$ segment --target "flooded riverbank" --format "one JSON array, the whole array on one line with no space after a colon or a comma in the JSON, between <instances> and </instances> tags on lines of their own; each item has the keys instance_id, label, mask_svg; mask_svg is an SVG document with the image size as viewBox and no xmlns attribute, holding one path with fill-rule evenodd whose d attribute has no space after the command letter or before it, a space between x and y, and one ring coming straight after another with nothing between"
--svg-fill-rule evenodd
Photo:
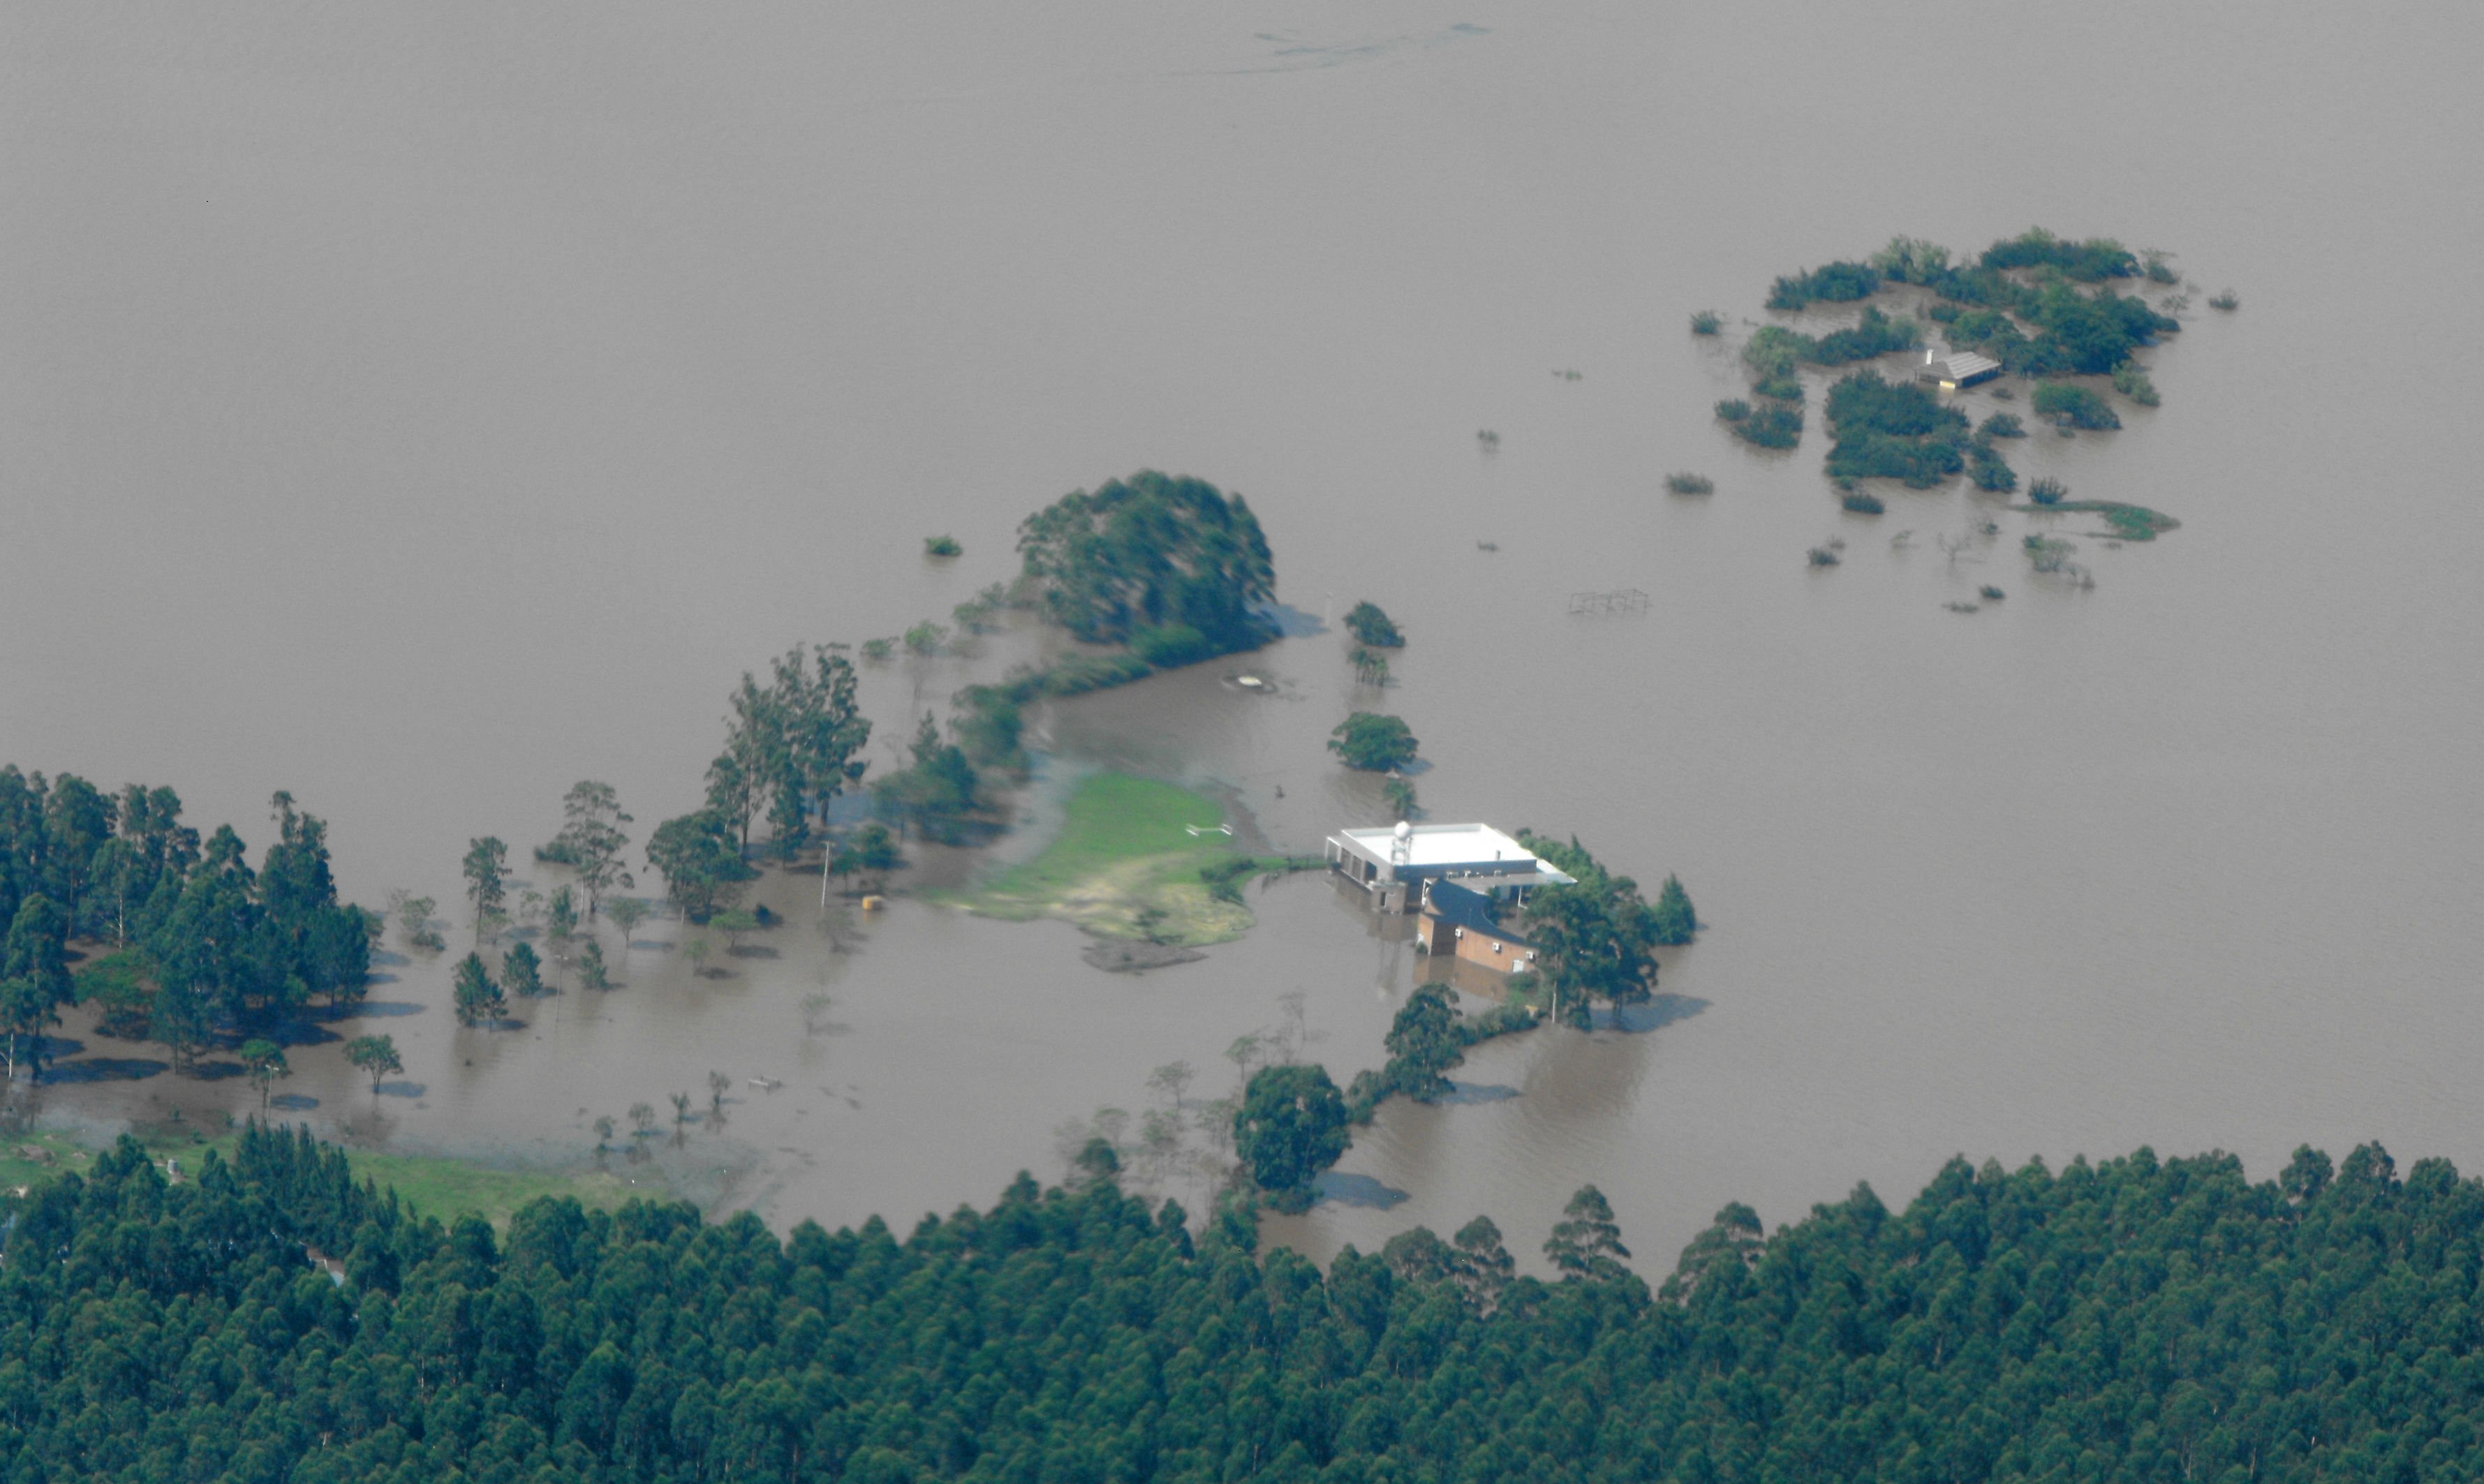
<instances>
[{"instance_id":1,"label":"flooded riverbank","mask_svg":"<svg viewBox=\"0 0 2484 1484\"><path fill-rule=\"evenodd\" d=\"M1316 1254L1488 1211L1529 1253L1577 1184L1600 1184L1651 1273L1730 1199L1784 1221L1867 1178L1895 1201L1947 1158L2231 1148L2265 1175L2300 1142L2484 1161L2470 1069L2484 1050L2466 899L2484 873L2477 542L2458 435L2479 373L2459 355L2484 310L2449 293L2477 223L2457 128L2381 132L2387 119L2467 116L2473 15L2371 28L2345 14L2182 15L2146 10L1968 27L1880 7L1794 19L1402 5L1183 14L1108 4L1031 16L762 8L695 32L631 6L561 16L149 16L38 4L0 19L15 189L0 198L11 540L0 548L0 759L181 789L194 822L253 829L280 787L329 821L342 889L368 904L399 886L453 903L468 839L549 840L570 783L607 778L645 827L694 806L732 680L796 641L893 634L1012 573L1015 523L1066 490L1157 466L1244 492L1269 533L1282 600L1314 615L1377 601L1408 633L1385 693L1358 688L1337 635L1285 639L1256 658L1277 693L1241 694L1207 665L1057 704L1037 724L1054 769L1118 768L1216 791L1281 849L1384 818L1376 780L1336 768L1323 742L1351 708L1400 713L1421 740L1430 814L1569 834L1644 883L1680 872L1712 930L1665 962L1662 986L1710 1008L1647 1035L1532 1035L1480 1048L1459 1079L1522 1096L1384 1113L1339 1167L1407 1200L1322 1205L1269 1231ZM839 954L816 931L818 877L770 876L758 894L787 920L712 982L662 948L633 949L618 991L525 1007L525 1031L456 1031L440 962L411 961L376 989L421 1095L379 1097L312 1047L284 1089L323 1132L518 1161L591 1159L592 1118L649 1101L664 1125L649 1166L711 1205L844 1222L986 1201L1099 1105L1143 1115L1154 1067L1186 1059L1214 1092L1234 1038L1285 1023L1291 992L1333 1072L1369 1066L1414 964L1316 879L1252 896L1257 927L1199 963L1129 977L1091 969L1068 924L986 922L903 899ZM1788 456L1743 452L1708 411L1743 385L1732 348L1688 335L1692 310L1756 306L1769 278L1908 232L1971 250L2034 224L2176 249L2181 271L2243 297L2146 356L2164 404L2109 434L2030 439L2018 472L2181 518L2179 536L2117 550L2082 539L2092 590L2030 574L2017 541L2066 518L1997 512L1954 483L1849 515L1820 474L1821 433ZM1826 143L1908 128L1854 79L2012 77L2011 110L1870 171ZM1034 636L865 673L878 771L928 708ZM240 1091L163 1076L46 1089L46 1107L100 1121ZM782 1079L671 1144L671 1093L705 1106L708 1072ZM1644 611L1573 617L1570 592L1641 589ZM1676 469L1713 476L1712 496L1664 495ZM926 854L926 877L961 880L975 862Z\"/></svg>"}]
</instances>

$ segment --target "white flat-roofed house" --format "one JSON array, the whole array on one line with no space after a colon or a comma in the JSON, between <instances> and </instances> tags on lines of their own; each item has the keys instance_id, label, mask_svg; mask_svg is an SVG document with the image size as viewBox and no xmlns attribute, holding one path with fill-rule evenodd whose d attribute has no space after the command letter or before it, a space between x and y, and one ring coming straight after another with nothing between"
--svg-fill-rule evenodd
<instances>
[{"instance_id":1,"label":"white flat-roofed house","mask_svg":"<svg viewBox=\"0 0 2484 1484\"><path fill-rule=\"evenodd\" d=\"M1343 829L1327 838L1326 854L1332 869L1371 893L1382 911L1416 911L1430 880L1450 879L1472 891L1522 896L1527 887L1571 883L1574 879L1542 860L1508 834L1482 823L1415 825L1402 822L1390 828Z\"/></svg>"}]
</instances>

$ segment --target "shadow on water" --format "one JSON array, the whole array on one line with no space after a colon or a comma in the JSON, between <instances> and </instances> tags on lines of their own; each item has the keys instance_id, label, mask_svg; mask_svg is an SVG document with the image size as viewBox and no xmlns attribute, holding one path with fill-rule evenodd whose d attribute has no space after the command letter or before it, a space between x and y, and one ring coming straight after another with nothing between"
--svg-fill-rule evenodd
<instances>
[{"instance_id":1,"label":"shadow on water","mask_svg":"<svg viewBox=\"0 0 2484 1484\"><path fill-rule=\"evenodd\" d=\"M111 1081L139 1080L170 1070L168 1063L147 1058L94 1058L66 1065L46 1067L40 1080L44 1084L88 1084Z\"/></svg>"},{"instance_id":2,"label":"shadow on water","mask_svg":"<svg viewBox=\"0 0 2484 1484\"><path fill-rule=\"evenodd\" d=\"M782 957L779 951L775 948L764 945L748 945L735 948L730 951L732 957L742 958L776 959Z\"/></svg>"},{"instance_id":3,"label":"shadow on water","mask_svg":"<svg viewBox=\"0 0 2484 1484\"><path fill-rule=\"evenodd\" d=\"M1710 1002L1695 997L1658 993L1646 1002L1621 1007L1598 1007L1592 1011L1593 1028L1597 1030L1617 1030L1627 1033L1645 1033L1699 1013L1709 1007Z\"/></svg>"},{"instance_id":4,"label":"shadow on water","mask_svg":"<svg viewBox=\"0 0 2484 1484\"><path fill-rule=\"evenodd\" d=\"M1308 637L1328 632L1327 626L1320 618L1306 611L1282 603L1269 603L1254 606L1254 615L1265 619L1275 627L1282 637L1289 638Z\"/></svg>"},{"instance_id":5,"label":"shadow on water","mask_svg":"<svg viewBox=\"0 0 2484 1484\"><path fill-rule=\"evenodd\" d=\"M413 960L406 955L383 949L374 949L369 956L370 964L389 967L402 967L411 964Z\"/></svg>"},{"instance_id":6,"label":"shadow on water","mask_svg":"<svg viewBox=\"0 0 2484 1484\"><path fill-rule=\"evenodd\" d=\"M238 1062L195 1062L190 1070L191 1077L201 1082L216 1082L243 1075L246 1068Z\"/></svg>"},{"instance_id":7,"label":"shadow on water","mask_svg":"<svg viewBox=\"0 0 2484 1484\"><path fill-rule=\"evenodd\" d=\"M365 1001L349 1012L335 1017L338 1019L390 1018L408 1016L423 1012L425 1006L409 1002Z\"/></svg>"},{"instance_id":8,"label":"shadow on water","mask_svg":"<svg viewBox=\"0 0 2484 1484\"><path fill-rule=\"evenodd\" d=\"M1450 1084L1451 1091L1431 1100L1440 1104L1472 1104L1503 1101L1523 1095L1519 1089L1502 1084L1473 1084L1452 1080Z\"/></svg>"},{"instance_id":9,"label":"shadow on water","mask_svg":"<svg viewBox=\"0 0 2484 1484\"><path fill-rule=\"evenodd\" d=\"M318 1026L301 1022L289 1022L273 1028L268 1034L269 1039L285 1047L316 1045L334 1042L343 1039L337 1033Z\"/></svg>"},{"instance_id":10,"label":"shadow on water","mask_svg":"<svg viewBox=\"0 0 2484 1484\"><path fill-rule=\"evenodd\" d=\"M1313 1187L1316 1202L1332 1202L1381 1209L1388 1209L1411 1198L1408 1192L1391 1188L1372 1176L1328 1171L1315 1177Z\"/></svg>"},{"instance_id":11,"label":"shadow on water","mask_svg":"<svg viewBox=\"0 0 2484 1484\"><path fill-rule=\"evenodd\" d=\"M419 1098L427 1094L427 1084L405 1080L381 1082L376 1089L378 1095L395 1097Z\"/></svg>"},{"instance_id":12,"label":"shadow on water","mask_svg":"<svg viewBox=\"0 0 2484 1484\"><path fill-rule=\"evenodd\" d=\"M274 1096L268 1102L272 1109L289 1112L307 1111L319 1106L319 1098L299 1093L286 1093Z\"/></svg>"}]
</instances>

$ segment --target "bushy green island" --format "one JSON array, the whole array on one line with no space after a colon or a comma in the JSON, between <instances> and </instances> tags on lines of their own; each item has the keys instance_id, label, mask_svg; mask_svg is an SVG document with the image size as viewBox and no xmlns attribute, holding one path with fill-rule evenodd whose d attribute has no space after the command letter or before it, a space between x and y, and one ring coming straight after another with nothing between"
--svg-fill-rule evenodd
<instances>
[{"instance_id":1,"label":"bushy green island","mask_svg":"<svg viewBox=\"0 0 2484 1484\"><path fill-rule=\"evenodd\" d=\"M2157 407L2160 395L2133 353L2181 327L2178 320L2116 283L2178 284L2162 253L2135 254L2110 239L2066 240L2039 228L1994 243L1971 262L1953 263L1948 248L1901 236L1865 261L1839 261L1776 279L1767 307L1789 312L1866 301L1896 285L1930 290L1929 313L1956 350L1986 353L2011 374L2039 378L2032 407L2063 430L2119 428L2120 417L2098 390L2064 377L2102 376L2135 406ZM1922 489L1963 471L1979 490L2012 493L2019 481L1995 441L2025 435L2017 418L1997 413L1970 436L1962 415L1911 385L1892 385L1866 371L1832 386L1826 410L1835 442L1824 465L1847 509L1874 514L1882 501L1854 488L1857 480L1886 476ZM1818 336L1772 324L1757 329L1741 352L1752 378L1750 396L1718 402L1716 414L1743 443L1775 450L1797 446L1804 426L1801 365L1835 367L1923 345L1923 326L1865 302L1854 324Z\"/></svg>"},{"instance_id":2,"label":"bushy green island","mask_svg":"<svg viewBox=\"0 0 2484 1484\"><path fill-rule=\"evenodd\" d=\"M1626 1234L1592 1186L1578 1193L1544 1247L1550 1281L1520 1273L1497 1225L1480 1217L1446 1240L1420 1228L1320 1270L1290 1251L1257 1252L1249 1221L1221 1215L1195 1240L1174 1206L1150 1211L1102 1169L1070 1190L1019 1179L990 1208L830 1233L805 1222L781 1241L747 1213L709 1226L688 1206L536 1201L500 1235L479 1219L418 1217L304 1136L254 1133L176 1187L130 1143L15 1202L0 1286L0 1452L20 1478L567 1481L626 1479L1495 1481L2034 1480L2461 1480L2484 1476L2484 1373L2472 1363L2484 1249L2484 1187L2437 1159L2400 1173L2377 1145L2332 1162L2305 1148L2276 1180L2250 1183L2232 1156L1947 1168L1903 1211L1864 1188L1769 1233L1749 1207L1729 1203L1654 1289L1626 1268Z\"/></svg>"}]
</instances>

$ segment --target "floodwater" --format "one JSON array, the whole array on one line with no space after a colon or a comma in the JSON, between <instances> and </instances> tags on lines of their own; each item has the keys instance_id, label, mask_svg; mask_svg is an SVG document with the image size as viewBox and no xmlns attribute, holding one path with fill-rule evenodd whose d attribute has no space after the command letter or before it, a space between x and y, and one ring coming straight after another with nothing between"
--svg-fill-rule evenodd
<instances>
[{"instance_id":1,"label":"floodwater","mask_svg":"<svg viewBox=\"0 0 2484 1484\"><path fill-rule=\"evenodd\" d=\"M1902 1200L1947 1159L2232 1149L2264 1175L2301 1142L2484 1162L2479 931L2484 515L2460 450L2478 393L2472 58L2477 13L2109 7L2064 21L1891 5L1799 12L1563 5L558 6L357 11L29 4L0 14L0 758L159 784L259 844L276 788L330 820L344 890L368 903L399 885L453 902L467 838L548 839L571 781L608 779L646 826L694 805L732 679L796 641L891 634L1009 574L1014 523L1067 489L1156 466L1247 493L1300 610L1379 601L1412 636L1385 702L1422 738L1431 815L1569 832L1646 882L1679 871L1711 929L1665 963L1663 989L1705 1008L1646 1033L1536 1034L1475 1054L1472 1101L1389 1109L1339 1166L1353 1195L1266 1229L1317 1255L1487 1211L1528 1252L1579 1183L1599 1183L1653 1273L1728 1199L1784 1222L1865 1180ZM981 923L908 898L828 939L811 876L763 888L788 921L708 979L660 945L632 950L622 990L522 1007L523 1029L456 1031L440 961L390 965L373 1021L411 1048L402 1086L377 1097L315 1045L283 1090L313 1127L383 1145L549 1163L584 1159L592 1117L657 1108L653 1157L615 1169L778 1221L913 1216L990 1198L1018 1167L1057 1174L1056 1129L1105 1105L1142 1113L1151 1067L1186 1059L1202 1098L1229 1091L1233 1039L1288 1021L1340 1078L1366 1065L1419 964L1316 877L1267 891L1255 932L1201 963L1127 979L1088 969L1066 926ZM2030 578L2010 513L1996 541L1945 553L1983 514L1961 489L1893 493L1881 518L1840 514L1819 474L1819 421L1791 457L1741 451L1707 412L1740 386L1733 346L1687 336L1693 309L1755 318L1769 277L1913 233L1969 250L2033 223L2170 250L2198 285L2184 334L2148 357L2165 403L2115 434L2027 440L2012 462L2185 523L2146 547L2078 538L2093 588ZM1083 768L1122 765L1223 788L1267 839L1300 849L1382 808L1319 744L1359 696L1333 634L1256 656L1282 693L1250 697L1209 666L1057 707L1032 817ZM238 1083L156 1075L49 1086L45 1113L97 1123L241 1105ZM867 679L883 767L920 708L1038 640L1024 634ZM1643 589L1644 613L1572 617L1571 591ZM705 1109L708 1072L735 1080L723 1118L671 1126L670 1093ZM1713 497L1664 495L1675 469L1712 474ZM68 1026L87 1058L149 1057ZM917 555L939 530L967 549L950 565ZM2008 600L1951 613L1984 581Z\"/></svg>"}]
</instances>

